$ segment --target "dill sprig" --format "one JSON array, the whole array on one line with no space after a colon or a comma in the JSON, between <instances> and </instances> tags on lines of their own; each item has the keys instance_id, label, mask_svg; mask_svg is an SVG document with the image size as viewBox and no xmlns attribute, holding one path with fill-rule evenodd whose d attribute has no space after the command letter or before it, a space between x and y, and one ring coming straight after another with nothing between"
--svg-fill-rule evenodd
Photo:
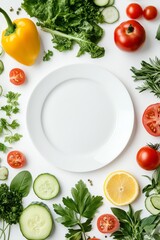
<instances>
[{"instance_id":1,"label":"dill sprig","mask_svg":"<svg viewBox=\"0 0 160 240\"><path fill-rule=\"evenodd\" d=\"M152 93L159 98L160 98L160 59L157 58L159 57L155 57L155 60L151 59L149 59L149 62L143 61L141 63L141 68L139 69L134 68L136 67L131 67L131 69L130 69L133 73L135 75L131 76L134 78L134 81L143 81L143 83L142 85L137 87L136 89L140 91L138 92L144 92L142 91L148 90Z\"/></svg>"}]
</instances>

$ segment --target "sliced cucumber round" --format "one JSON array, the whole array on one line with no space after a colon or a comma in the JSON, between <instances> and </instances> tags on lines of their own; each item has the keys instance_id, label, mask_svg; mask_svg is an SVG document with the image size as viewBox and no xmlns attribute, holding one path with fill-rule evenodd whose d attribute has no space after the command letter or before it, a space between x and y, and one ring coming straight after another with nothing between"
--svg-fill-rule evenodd
<instances>
[{"instance_id":1,"label":"sliced cucumber round","mask_svg":"<svg viewBox=\"0 0 160 240\"><path fill-rule=\"evenodd\" d=\"M9 172L7 168L3 166L1 167L0 168L0 180L6 180L8 177Z\"/></svg>"},{"instance_id":2,"label":"sliced cucumber round","mask_svg":"<svg viewBox=\"0 0 160 240\"><path fill-rule=\"evenodd\" d=\"M146 208L151 214L156 215L160 213L160 210L156 209L153 205L151 201L151 198L155 195L150 195L152 196L147 197L145 201L145 206Z\"/></svg>"},{"instance_id":3,"label":"sliced cucumber round","mask_svg":"<svg viewBox=\"0 0 160 240\"><path fill-rule=\"evenodd\" d=\"M119 17L119 13L118 9L114 6L111 6L107 7L102 10L102 14L104 18L104 20L105 22L110 24L115 22L118 21Z\"/></svg>"},{"instance_id":4,"label":"sliced cucumber round","mask_svg":"<svg viewBox=\"0 0 160 240\"><path fill-rule=\"evenodd\" d=\"M100 7L102 7L108 5L108 4L110 0L93 0L95 4L96 5Z\"/></svg>"},{"instance_id":5,"label":"sliced cucumber round","mask_svg":"<svg viewBox=\"0 0 160 240\"><path fill-rule=\"evenodd\" d=\"M24 237L29 240L43 240L47 238L51 234L53 227L53 219L50 211L48 207L44 203L36 202L29 205L29 206L24 209L20 217L19 224L20 225L20 229Z\"/></svg>"},{"instance_id":6,"label":"sliced cucumber round","mask_svg":"<svg viewBox=\"0 0 160 240\"><path fill-rule=\"evenodd\" d=\"M112 6L115 2L115 0L109 0L108 4L106 5L108 6Z\"/></svg>"},{"instance_id":7,"label":"sliced cucumber round","mask_svg":"<svg viewBox=\"0 0 160 240\"><path fill-rule=\"evenodd\" d=\"M49 200L55 197L56 197L60 190L60 186L58 181L57 178L53 175L49 173L45 173L38 175L36 179L34 181L33 185L33 189L35 193L40 199L45 200Z\"/></svg>"},{"instance_id":8,"label":"sliced cucumber round","mask_svg":"<svg viewBox=\"0 0 160 240\"><path fill-rule=\"evenodd\" d=\"M154 194L156 195L151 195L151 196L150 200L152 204L154 207L155 208L159 210L160 212L160 194Z\"/></svg>"}]
</instances>

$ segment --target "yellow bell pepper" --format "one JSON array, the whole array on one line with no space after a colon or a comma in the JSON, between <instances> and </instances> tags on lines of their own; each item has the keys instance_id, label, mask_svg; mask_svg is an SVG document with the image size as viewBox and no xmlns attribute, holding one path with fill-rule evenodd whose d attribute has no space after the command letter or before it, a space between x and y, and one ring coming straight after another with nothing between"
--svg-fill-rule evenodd
<instances>
[{"instance_id":1,"label":"yellow bell pepper","mask_svg":"<svg viewBox=\"0 0 160 240\"><path fill-rule=\"evenodd\" d=\"M2 32L1 44L5 52L19 62L25 65L29 66L34 64L39 54L40 50L40 40L38 32L35 24L30 19L26 18L17 19L12 22L10 18L6 12L1 8L0 7L0 11L4 16L7 22L8 26L8 28Z\"/></svg>"}]
</instances>

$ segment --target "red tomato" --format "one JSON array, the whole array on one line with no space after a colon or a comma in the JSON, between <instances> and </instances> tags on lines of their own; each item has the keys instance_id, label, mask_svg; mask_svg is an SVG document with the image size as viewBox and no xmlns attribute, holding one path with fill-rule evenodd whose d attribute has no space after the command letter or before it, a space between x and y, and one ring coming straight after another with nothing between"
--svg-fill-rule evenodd
<instances>
[{"instance_id":1,"label":"red tomato","mask_svg":"<svg viewBox=\"0 0 160 240\"><path fill-rule=\"evenodd\" d=\"M99 240L101 239L97 238L93 237L95 238L89 238L89 240Z\"/></svg>"},{"instance_id":2,"label":"red tomato","mask_svg":"<svg viewBox=\"0 0 160 240\"><path fill-rule=\"evenodd\" d=\"M128 5L126 9L126 12L127 16L133 19L136 19L140 17L141 16L142 16L143 11L141 6L139 4L135 3L132 3Z\"/></svg>"},{"instance_id":3,"label":"red tomato","mask_svg":"<svg viewBox=\"0 0 160 240\"><path fill-rule=\"evenodd\" d=\"M100 232L105 233L112 233L118 230L119 226L119 222L117 218L114 215L110 214L104 214L100 216L97 221L97 227Z\"/></svg>"},{"instance_id":4,"label":"red tomato","mask_svg":"<svg viewBox=\"0 0 160 240\"><path fill-rule=\"evenodd\" d=\"M124 22L123 22L115 29L114 34L114 40L116 45L121 49L125 51L134 51L136 50L144 43L146 34L145 35L145 31L142 25L136 21L134 20L129 20Z\"/></svg>"},{"instance_id":5,"label":"red tomato","mask_svg":"<svg viewBox=\"0 0 160 240\"><path fill-rule=\"evenodd\" d=\"M7 161L10 166L14 168L19 168L23 167L26 163L26 159L24 155L24 154L19 151L15 150L16 151L12 151L8 153L7 157Z\"/></svg>"},{"instance_id":6,"label":"red tomato","mask_svg":"<svg viewBox=\"0 0 160 240\"><path fill-rule=\"evenodd\" d=\"M155 19L158 13L157 8L153 6L148 6L144 9L143 14L143 15L146 20L150 20Z\"/></svg>"},{"instance_id":7,"label":"red tomato","mask_svg":"<svg viewBox=\"0 0 160 240\"><path fill-rule=\"evenodd\" d=\"M136 159L138 164L139 164L139 166L146 170L153 170L157 168L160 164L160 152L156 151L158 150L153 148L154 147L149 146L145 146L141 148L137 153Z\"/></svg>"},{"instance_id":8,"label":"red tomato","mask_svg":"<svg viewBox=\"0 0 160 240\"><path fill-rule=\"evenodd\" d=\"M154 136L160 136L160 103L156 103L156 104L149 105L145 110L142 117L142 122L144 127L148 133Z\"/></svg>"},{"instance_id":9,"label":"red tomato","mask_svg":"<svg viewBox=\"0 0 160 240\"><path fill-rule=\"evenodd\" d=\"M25 74L23 70L18 68L15 68L11 70L9 74L10 79L11 83L15 84L16 85L20 85L24 83L26 79L26 78Z\"/></svg>"}]
</instances>

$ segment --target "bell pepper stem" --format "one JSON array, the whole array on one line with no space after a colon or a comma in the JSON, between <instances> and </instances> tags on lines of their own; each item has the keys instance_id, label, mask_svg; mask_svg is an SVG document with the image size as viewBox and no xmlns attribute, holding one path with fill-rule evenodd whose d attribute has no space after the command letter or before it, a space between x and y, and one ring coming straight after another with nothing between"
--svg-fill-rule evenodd
<instances>
[{"instance_id":1,"label":"bell pepper stem","mask_svg":"<svg viewBox=\"0 0 160 240\"><path fill-rule=\"evenodd\" d=\"M16 27L15 24L13 24L10 18L6 12L1 8L0 9L1 14L2 13L6 20L7 21L8 27L6 30L5 35L7 36L13 33L14 32Z\"/></svg>"}]
</instances>

